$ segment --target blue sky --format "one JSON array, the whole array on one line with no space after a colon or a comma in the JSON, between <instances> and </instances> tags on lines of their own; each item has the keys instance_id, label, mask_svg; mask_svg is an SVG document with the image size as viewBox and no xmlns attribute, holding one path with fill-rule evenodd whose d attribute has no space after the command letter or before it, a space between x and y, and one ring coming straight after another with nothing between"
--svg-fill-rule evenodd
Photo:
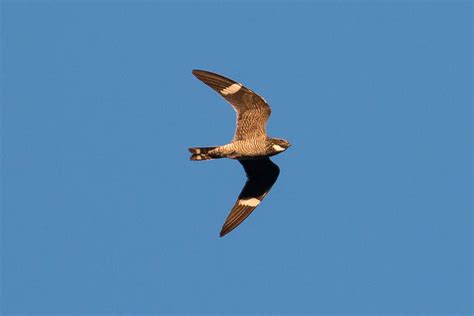
<instances>
[{"instance_id":1,"label":"blue sky","mask_svg":"<svg viewBox=\"0 0 474 316\"><path fill-rule=\"evenodd\" d=\"M1 2L2 120L1 304L4 314L104 315L109 314L259 314L264 313L330 315L465 315L471 313L472 218L471 213L471 70L471 4L466 1L348 2L204 2L50 1ZM272 136L288 139L294 146L274 159L282 171L271 193L246 222L223 239L217 235L246 178L236 161L189 162L187 147L223 144L233 138L234 112L217 94L190 75L193 68L215 71L243 83L265 97L274 110L267 129Z\"/></svg>"}]
</instances>

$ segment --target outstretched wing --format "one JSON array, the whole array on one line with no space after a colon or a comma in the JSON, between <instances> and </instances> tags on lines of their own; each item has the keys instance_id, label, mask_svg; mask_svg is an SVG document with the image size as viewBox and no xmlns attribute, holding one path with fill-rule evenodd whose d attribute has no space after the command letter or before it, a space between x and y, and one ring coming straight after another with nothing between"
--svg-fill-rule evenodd
<instances>
[{"instance_id":1,"label":"outstretched wing","mask_svg":"<svg viewBox=\"0 0 474 316\"><path fill-rule=\"evenodd\" d=\"M237 113L237 119L236 128L234 136L234 141L239 140L259 138L266 135L266 123L271 113L271 108L263 98L251 90L241 84L230 79L211 72L200 70L193 70L192 72L195 76L222 96L229 102Z\"/></svg>"},{"instance_id":2,"label":"outstretched wing","mask_svg":"<svg viewBox=\"0 0 474 316\"><path fill-rule=\"evenodd\" d=\"M231 231L244 221L260 203L264 198L278 178L280 172L279 167L267 157L266 158L247 160L238 160L243 166L247 175L247 181L235 204L232 209L225 222L220 233L221 237L225 235Z\"/></svg>"}]
</instances>

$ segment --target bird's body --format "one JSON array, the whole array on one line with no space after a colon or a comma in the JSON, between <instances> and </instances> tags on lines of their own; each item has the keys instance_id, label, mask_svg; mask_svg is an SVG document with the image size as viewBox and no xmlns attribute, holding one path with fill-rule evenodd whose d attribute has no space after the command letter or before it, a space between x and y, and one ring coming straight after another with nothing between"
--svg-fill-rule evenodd
<instances>
[{"instance_id":1,"label":"bird's body","mask_svg":"<svg viewBox=\"0 0 474 316\"><path fill-rule=\"evenodd\" d=\"M264 157L273 156L284 150L277 150L274 148L284 148L282 147L276 147L279 145L275 145L271 138L263 137L251 139L233 141L230 143L225 145L214 147L206 153L209 159L223 158L240 159L238 160L250 159L254 159ZM191 160L207 160L205 159L195 159L199 157L198 155Z\"/></svg>"},{"instance_id":2,"label":"bird's body","mask_svg":"<svg viewBox=\"0 0 474 316\"><path fill-rule=\"evenodd\" d=\"M194 75L221 95L231 104L237 114L236 130L232 141L226 145L211 147L198 147L188 148L192 155L190 159L199 161L223 158L237 159L242 164L247 175L248 179L236 203L232 209L221 231L221 236L225 235L239 225L258 205L269 191L279 175L279 168L268 157L272 156L284 151L291 146L286 140L268 137L266 133L266 123L271 113L271 108L263 98L241 84L220 75L211 72L199 70L193 70Z\"/></svg>"}]
</instances>

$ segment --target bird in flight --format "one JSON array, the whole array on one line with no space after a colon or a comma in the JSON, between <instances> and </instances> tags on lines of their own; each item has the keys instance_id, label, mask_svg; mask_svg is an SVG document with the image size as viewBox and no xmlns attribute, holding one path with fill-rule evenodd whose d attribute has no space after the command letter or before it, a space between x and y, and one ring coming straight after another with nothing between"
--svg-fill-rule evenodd
<instances>
[{"instance_id":1,"label":"bird in flight","mask_svg":"<svg viewBox=\"0 0 474 316\"><path fill-rule=\"evenodd\" d=\"M192 155L189 160L200 161L222 158L229 158L238 160L242 165L247 176L247 180L238 198L225 221L220 234L221 238L243 222L262 201L278 178L280 170L278 166L269 159L268 157L281 153L291 146L289 142L283 139L269 137L266 133L266 123L271 113L271 109L265 99L243 85L228 78L211 72L200 70L192 70L193 75L217 92L231 105L236 112L237 117L234 138L229 144L211 147L196 147L188 148Z\"/></svg>"}]
</instances>

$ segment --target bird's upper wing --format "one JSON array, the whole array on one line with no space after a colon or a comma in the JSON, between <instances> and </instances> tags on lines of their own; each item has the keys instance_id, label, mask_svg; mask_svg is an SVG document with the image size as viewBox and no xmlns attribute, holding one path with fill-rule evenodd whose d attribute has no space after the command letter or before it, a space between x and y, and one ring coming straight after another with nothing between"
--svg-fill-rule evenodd
<instances>
[{"instance_id":1,"label":"bird's upper wing","mask_svg":"<svg viewBox=\"0 0 474 316\"><path fill-rule=\"evenodd\" d=\"M230 79L211 72L200 70L193 70L192 72L198 79L202 81L226 99L232 106L237 113L237 119L236 128L234 136L234 141L239 140L259 138L266 135L266 123L271 113L271 108L263 98L251 90L241 84Z\"/></svg>"},{"instance_id":2,"label":"bird's upper wing","mask_svg":"<svg viewBox=\"0 0 474 316\"><path fill-rule=\"evenodd\" d=\"M235 204L232 209L225 222L220 233L221 237L230 232L246 219L264 198L278 178L280 172L279 167L275 164L267 157L264 158L248 160L238 160L243 166L247 175L247 181Z\"/></svg>"}]
</instances>

